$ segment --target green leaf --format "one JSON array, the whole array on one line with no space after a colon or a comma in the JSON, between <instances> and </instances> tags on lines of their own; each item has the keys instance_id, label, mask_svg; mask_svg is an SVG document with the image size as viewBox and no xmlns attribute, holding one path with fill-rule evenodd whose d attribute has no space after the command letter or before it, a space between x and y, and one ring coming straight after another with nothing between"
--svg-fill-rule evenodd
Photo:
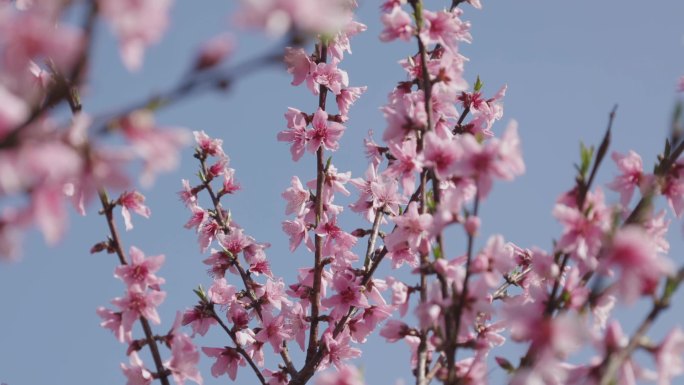
<instances>
[{"instance_id":1,"label":"green leaf","mask_svg":"<svg viewBox=\"0 0 684 385\"><path fill-rule=\"evenodd\" d=\"M198 296L201 301L206 301L207 299L206 294L202 286L200 284L197 289L193 289L193 292Z\"/></svg>"},{"instance_id":2,"label":"green leaf","mask_svg":"<svg viewBox=\"0 0 684 385\"><path fill-rule=\"evenodd\" d=\"M483 84L478 74L476 81L474 85L474 90L475 92L479 92L482 89L483 85Z\"/></svg>"},{"instance_id":3,"label":"green leaf","mask_svg":"<svg viewBox=\"0 0 684 385\"><path fill-rule=\"evenodd\" d=\"M431 190L427 192L426 197L426 204L429 212L434 212L436 208L436 203L434 199L434 192Z\"/></svg>"},{"instance_id":4,"label":"green leaf","mask_svg":"<svg viewBox=\"0 0 684 385\"><path fill-rule=\"evenodd\" d=\"M443 258L442 250L441 249L439 245L435 245L432 250L435 260L438 260Z\"/></svg>"},{"instance_id":5,"label":"green leaf","mask_svg":"<svg viewBox=\"0 0 684 385\"><path fill-rule=\"evenodd\" d=\"M580 158L581 162L580 167L580 176L585 177L591 165L591 161L593 157L594 151L594 146L586 147L583 142L580 142Z\"/></svg>"}]
</instances>

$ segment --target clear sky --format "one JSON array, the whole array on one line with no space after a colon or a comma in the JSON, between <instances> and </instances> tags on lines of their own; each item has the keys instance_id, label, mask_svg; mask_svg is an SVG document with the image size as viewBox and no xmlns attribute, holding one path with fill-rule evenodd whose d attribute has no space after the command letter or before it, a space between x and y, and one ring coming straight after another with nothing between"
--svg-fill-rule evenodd
<instances>
[{"instance_id":1,"label":"clear sky","mask_svg":"<svg viewBox=\"0 0 684 385\"><path fill-rule=\"evenodd\" d=\"M473 44L463 47L462 53L470 59L466 66L466 79L471 82L480 74L488 96L508 83L504 120L493 129L499 134L508 119L517 119L528 173L513 183L498 183L482 208L482 241L497 232L522 247L539 246L548 249L561 230L550 214L556 196L573 186L573 164L578 158L579 140L589 144L600 142L612 105L619 104L612 141L612 150L640 152L648 168L662 149L676 97L676 81L684 72L684 3L680 0L643 1L619 0L588 1L484 0L481 12L466 5L463 19L472 21ZM124 285L112 276L116 261L112 255L87 253L91 245L106 238L106 224L92 204L87 217L71 216L69 234L57 247L47 248L37 232L27 236L22 262L0 266L0 381L12 385L125 383L118 364L127 361L124 347L100 326L94 309L123 294ZM239 81L229 93L208 93L186 100L158 114L161 125L182 126L221 137L243 191L223 201L235 218L256 241L272 243L268 253L275 273L291 283L295 267L310 264L311 256L301 251L291 254L280 228L286 206L280 196L294 174L304 181L314 179L315 161L310 155L292 164L288 145L276 141L276 133L284 128L283 114L289 106L312 112L317 102L306 89L289 87L290 78L281 68L267 70ZM147 52L143 71L131 75L122 66L114 40L105 25L98 27L94 61L89 74L92 83L84 96L84 110L96 115L173 86L187 69L198 44L221 31L233 29L229 17L233 1L206 0L201 2L176 1L171 29L162 42ZM148 220L134 216L135 229L122 235L126 250L133 244L149 255L166 254L166 263L159 274L166 278L167 301L160 307L163 323L156 331L166 333L177 311L194 305L193 287L210 284L194 233L182 228L189 215L176 196L181 178L192 179L196 168L190 147L184 153L182 165L176 172L160 177L152 189L144 190L153 216ZM338 169L361 177L367 167L361 141L370 128L379 140L385 125L378 107L385 103L387 94L404 75L397 61L415 52L415 43L379 43L379 10L375 1L362 1L357 17L370 28L352 42L353 53L340 66L349 72L351 86L368 85L368 91L352 109L347 130L333 159ZM409 379L408 350L403 343L391 346L371 338L359 363L365 368L368 384L394 384L399 377ZM235 63L278 43L256 35L239 33ZM671 256L680 267L684 262L681 221L670 229ZM226 337L217 332L195 341L201 346L223 346ZM620 311L630 326L642 318L645 306ZM214 379L209 373L210 360L202 358L206 384L226 383L227 378ZM657 324L653 335L661 337L677 319L673 316ZM597 181L607 183L616 172L612 162L607 162ZM361 224L357 214L347 213L344 223L349 231ZM238 375L239 383L254 383L253 374L244 368ZM462 254L465 246L456 244L446 255L453 257ZM427 1L428 7L436 8L447 2ZM684 296L678 295L676 305L683 305ZM346 200L337 198L345 204L353 202L354 195ZM610 193L609 200L615 203L618 195ZM397 273L382 269L380 276ZM501 353L513 358L510 348ZM141 356L150 363L147 351Z\"/></svg>"}]
</instances>

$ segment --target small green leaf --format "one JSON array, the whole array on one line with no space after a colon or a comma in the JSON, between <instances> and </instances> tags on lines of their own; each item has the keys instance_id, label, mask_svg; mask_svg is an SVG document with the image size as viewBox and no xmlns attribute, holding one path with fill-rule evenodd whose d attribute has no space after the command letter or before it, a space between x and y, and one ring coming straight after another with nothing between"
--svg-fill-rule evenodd
<instances>
[{"instance_id":1,"label":"small green leaf","mask_svg":"<svg viewBox=\"0 0 684 385\"><path fill-rule=\"evenodd\" d=\"M436 208L436 203L434 199L434 192L431 190L427 192L426 197L426 204L429 212L434 212Z\"/></svg>"},{"instance_id":2,"label":"small green leaf","mask_svg":"<svg viewBox=\"0 0 684 385\"><path fill-rule=\"evenodd\" d=\"M664 291L662 297L664 299L669 299L674 293L677 289L680 283L677 279L669 278L668 278L665 285Z\"/></svg>"},{"instance_id":3,"label":"small green leaf","mask_svg":"<svg viewBox=\"0 0 684 385\"><path fill-rule=\"evenodd\" d=\"M479 92L482 89L483 85L483 84L478 74L476 81L474 85L474 90L475 92Z\"/></svg>"},{"instance_id":4,"label":"small green leaf","mask_svg":"<svg viewBox=\"0 0 684 385\"><path fill-rule=\"evenodd\" d=\"M594 146L586 147L583 142L580 142L580 156L581 160L580 169L580 175L584 177L588 172L591 165L591 161L593 157L594 151Z\"/></svg>"},{"instance_id":5,"label":"small green leaf","mask_svg":"<svg viewBox=\"0 0 684 385\"><path fill-rule=\"evenodd\" d=\"M198 296L201 301L206 301L207 299L206 294L202 286L200 284L197 289L193 289L193 292Z\"/></svg>"},{"instance_id":6,"label":"small green leaf","mask_svg":"<svg viewBox=\"0 0 684 385\"><path fill-rule=\"evenodd\" d=\"M438 260L443 258L442 250L441 249L439 245L435 245L432 250L435 260Z\"/></svg>"}]
</instances>

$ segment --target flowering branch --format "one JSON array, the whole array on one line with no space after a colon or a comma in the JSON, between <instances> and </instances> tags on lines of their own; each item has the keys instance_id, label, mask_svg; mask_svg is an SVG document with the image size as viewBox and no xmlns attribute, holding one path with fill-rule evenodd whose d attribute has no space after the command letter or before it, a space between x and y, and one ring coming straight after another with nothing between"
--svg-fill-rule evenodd
<instances>
[{"instance_id":1,"label":"flowering branch","mask_svg":"<svg viewBox=\"0 0 684 385\"><path fill-rule=\"evenodd\" d=\"M102 207L101 214L105 216L110 232L110 244L118 257L121 266L126 266L128 263L124 253L118 231L114 219L113 210L116 205L109 198L106 190L103 187L99 192L99 196ZM171 385L168 379L170 372L165 369L162 360L154 334L147 319L143 316L140 316L139 319L145 335L145 339L152 355L158 377L163 385Z\"/></svg>"},{"instance_id":2,"label":"flowering branch","mask_svg":"<svg viewBox=\"0 0 684 385\"><path fill-rule=\"evenodd\" d=\"M641 323L630 339L628 344L622 349L612 352L605 357L598 369L598 373L601 373L600 381L599 385L609 385L615 382L615 375L622 365L643 342L647 332L655 322L659 315L671 305L671 299L674 294L684 279L684 266L678 270L676 275L667 279L662 293L660 297L654 300L652 309Z\"/></svg>"}]
</instances>

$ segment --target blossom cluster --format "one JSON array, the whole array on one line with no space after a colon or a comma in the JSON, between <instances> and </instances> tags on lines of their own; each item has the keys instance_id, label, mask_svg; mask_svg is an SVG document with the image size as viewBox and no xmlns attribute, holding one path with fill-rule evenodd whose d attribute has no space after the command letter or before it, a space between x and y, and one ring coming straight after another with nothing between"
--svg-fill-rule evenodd
<instances>
[{"instance_id":1,"label":"blossom cluster","mask_svg":"<svg viewBox=\"0 0 684 385\"><path fill-rule=\"evenodd\" d=\"M483 240L481 211L497 181L511 181L525 173L517 122L511 121L501 130L506 84L487 94L479 76L470 82L460 45L473 41L469 22L463 20L462 2L481 9L480 0L453 0L449 8L433 11L421 0L385 0L380 4L381 42L402 42L417 47L398 63L405 73L380 109L387 123L377 144L371 130L363 145L369 163L362 177L338 169L332 159L352 118L352 108L368 89L353 85L343 64L353 38L368 28L355 20L356 0L242 0L237 11L237 23L290 39L281 56L292 84L306 89L312 96L312 107L286 107L284 127L274 137L287 144L293 162L311 162L314 177L291 176L282 196L286 218L280 223L292 253L308 255L291 283L273 273L267 254L270 243L258 241L234 220L225 200L242 190L222 141L203 132L157 126L153 113L203 84L228 87L233 76L222 74L217 67L235 50L231 36L219 35L205 43L190 66L190 75L167 94L109 116L91 117L83 111L79 94L86 81L94 21L101 16L117 38L123 65L132 71L141 67L145 50L166 32L171 0L94 0L86 3L83 27L62 22L69 2L20 0L0 3L0 243L0 256L15 256L23 230L36 225L50 244L60 239L65 232L67 198L82 215L88 202L98 196L111 234L90 249L118 256L114 276L125 284L125 293L97 311L102 323L127 350L130 363L120 365L129 385L204 382L197 366L202 354L212 362L211 375L237 380L239 372L251 371L261 385L304 385L318 373L317 385L363 385L362 374L351 362L362 356L362 346L375 331L389 343L405 343L410 353L409 365L418 384L488 384L493 363L508 373L508 384L608 385L653 381L665 385L684 372L684 332L676 326L657 344L645 335L684 279L684 270L676 268L666 236L673 219L684 216L684 139L675 129L650 173L635 151L610 154L620 173L605 186L619 195L614 205L595 180L598 169L608 154L614 111L599 149L582 146L573 185L557 199L551 212L562 230L549 248L519 246L496 233ZM148 219L151 213L142 194L133 188L126 171L133 160L141 161L140 184L150 185L158 173L175 168L180 147L194 138L199 181L183 179L179 197L191 215L184 227L194 232L212 283L197 289L198 303L179 314L167 334L155 334L150 325L161 325L158 308L166 298L165 279L157 275L165 255L148 256L132 245L127 255L114 221L114 210L120 207L125 230L133 229L132 212ZM638 301L651 301L654 308L631 336L624 332L613 311L619 306L631 306ZM524 352L517 361L498 352L507 339L522 346ZM192 341L213 329L225 338L198 348ZM64 101L73 117L63 124L52 110ZM359 228L345 228L345 207L361 217ZM639 349L654 360L654 370L641 365L632 354ZM137 354L144 349L151 351L154 369ZM110 201L108 189L124 191ZM163 360L159 347L169 348L170 356Z\"/></svg>"},{"instance_id":2,"label":"blossom cluster","mask_svg":"<svg viewBox=\"0 0 684 385\"><path fill-rule=\"evenodd\" d=\"M127 173L128 164L136 160L142 161L141 184L150 185L158 173L174 169L178 164L178 151L190 139L185 129L160 127L155 123L153 111L147 108L130 110L106 122L106 127L83 112L79 92L87 75L89 55L89 43L98 14L110 25L119 38L124 62L131 68L139 67L146 46L158 40L164 32L171 1L148 2L103 0L88 2L85 27L60 22L69 9L67 3L42 0L34 1L0 2L0 144L0 198L4 199L0 212L0 257L17 257L20 253L22 233L28 228L36 226L50 245L54 244L64 236L68 216L65 197L70 199L78 212L84 215L86 206L102 187L124 190L132 185ZM70 122L61 122L56 116L60 115L55 106L67 101L73 116ZM115 146L103 138L115 133L123 138L123 144ZM5 205L4 200L21 203Z\"/></svg>"},{"instance_id":3,"label":"blossom cluster","mask_svg":"<svg viewBox=\"0 0 684 385\"><path fill-rule=\"evenodd\" d=\"M97 309L98 316L102 319L101 326L112 331L118 341L128 345L127 352L130 359L130 365L121 364L121 368L129 384L143 385L150 384L155 379L172 375L177 383L182 384L188 379L202 385L202 378L197 368L199 354L189 336L180 331L181 321L180 313L170 331L165 336L152 336L150 323L158 326L161 322L157 309L164 300L167 293L160 288L165 279L156 275L166 259L164 255L146 257L140 249L131 246L127 258L123 253L120 239L114 233L107 241L96 244L90 252L106 251L118 254L120 265L115 268L114 275L126 285L126 294L122 297L114 298L111 302L117 310L101 307ZM127 228L131 228L130 209L146 217L150 216L150 210L144 204L144 196L136 191L124 193L115 201L107 205L104 210L110 222L113 208L117 205L121 206L123 218ZM145 365L137 352L147 346L154 352L157 370L152 372ZM162 363L158 351L157 343L162 343L171 350L171 356L167 361ZM133 334L133 325L139 321L145 334L144 338L134 339Z\"/></svg>"},{"instance_id":4,"label":"blossom cluster","mask_svg":"<svg viewBox=\"0 0 684 385\"><path fill-rule=\"evenodd\" d=\"M268 246L249 237L221 205L226 186L214 193L210 183L217 175L209 163L228 165L219 140L196 133L201 184L192 187L186 180L181 195L193 214L186 227L196 227L202 253L215 240L219 245L205 261L214 280L207 293L200 291L200 304L185 312L184 321L200 336L217 324L227 332L233 346L202 348L205 354L216 359L211 374L237 379L238 368L250 366L263 384L306 383L315 372L334 366L339 374L319 376L320 383L358 377L347 361L362 354L358 347L376 328L388 342L405 341L411 352L411 365L419 385L437 379L445 383L487 384L491 352L506 341L505 334L528 349L518 365L501 356L494 361L511 375L511 384L562 384L602 383L610 377L655 379L664 384L681 372L681 332L676 328L666 340L650 349L656 359L657 373L638 368L631 359L617 359L615 352L634 348L610 314L619 301L628 305L645 296L655 296L662 280L673 282L673 264L666 256L669 246L664 237L670 222L663 211L656 215L639 204L630 210L631 199L637 187L645 200L663 194L678 218L681 214L679 153L671 149L653 174L644 174L640 156L612 154L622 174L607 186L621 194L621 205L609 206L600 187L592 189L593 176L608 148L607 138L597 153L584 148L575 186L560 197L553 211L564 230L550 252L538 248L526 249L493 234L479 252L474 246L482 225L477 211L489 195L495 180L512 180L525 172L516 121L510 122L499 136L493 129L503 115L504 84L492 97L484 97L480 78L470 87L464 77L465 58L459 52L459 44L472 41L469 23L461 20L462 12L458 7L435 12L425 9L420 1L385 1L383 6L381 41L417 40L419 52L399 62L408 76L390 92L387 104L381 108L387 123L380 146L370 136L364 143L370 164L363 177L352 178L351 172L340 172L326 153L337 151L352 107L366 87L351 87L348 73L339 67L346 51L350 52L349 37L366 29L349 16L336 33L321 33L311 55L303 47L287 48L283 57L294 86L304 85L318 100L318 107L310 113L290 106L285 114L286 127L276 138L289 144L292 161L305 159L306 152L315 155L316 177L306 182L294 175L282 196L286 202L285 214L295 216L282 222L292 252L303 246L312 254L313 266L300 268L296 282L288 284L273 275L263 252ZM357 190L356 201L347 206L372 225L347 232L339 223L345 209L334 198L351 195L349 184ZM415 279L379 278L374 273L385 258L394 270L407 264ZM268 8L247 8L257 26L284 10L275 0ZM591 344L598 356L585 364L569 364L570 355ZM447 251L454 230L466 235L465 253L452 256ZM292 341L307 355L301 368L294 366L290 354ZM264 346L283 358L276 371L267 368ZM199 208L197 194L205 189L212 200L212 209ZM326 94L335 95L337 114L327 112ZM229 271L242 283L236 286L225 275ZM225 318L215 312L215 305L225 311ZM232 184L233 169L224 169ZM288 7L290 21L299 17ZM590 282L603 283L592 291ZM406 316L412 307L415 319ZM457 352L471 352L460 359ZM365 246L359 239L369 237Z\"/></svg>"}]
</instances>

